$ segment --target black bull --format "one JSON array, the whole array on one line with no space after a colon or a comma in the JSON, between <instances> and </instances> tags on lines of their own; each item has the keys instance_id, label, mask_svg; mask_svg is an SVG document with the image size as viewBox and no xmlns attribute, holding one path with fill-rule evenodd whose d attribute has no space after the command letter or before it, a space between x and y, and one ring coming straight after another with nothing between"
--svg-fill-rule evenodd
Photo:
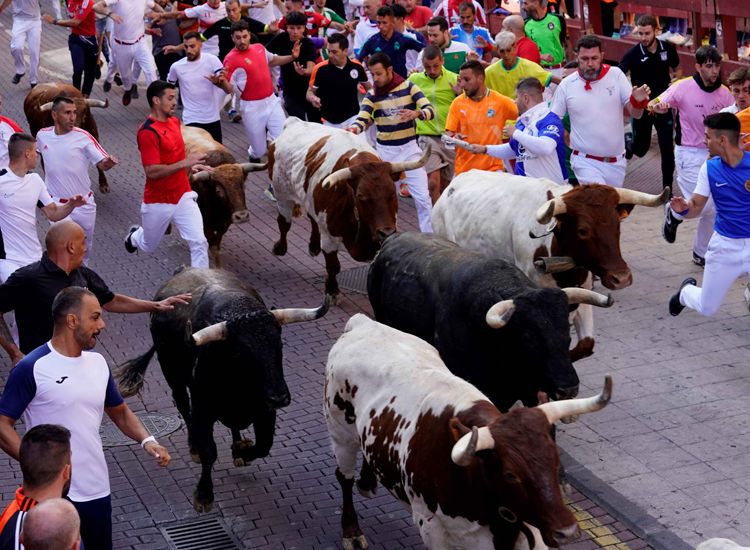
<instances>
[{"instance_id":1,"label":"black bull","mask_svg":"<svg viewBox=\"0 0 750 550\"><path fill-rule=\"evenodd\" d=\"M539 391L543 391L553 399L571 398L577 395L579 380L569 358L570 336L568 317L571 303L612 304L611 298L580 289L539 288L511 263L467 250L434 234L402 233L388 238L370 266L368 278L368 294L377 321L421 338L436 347L447 367L456 375L472 383L502 411L506 411L519 399L527 406L537 405Z\"/></svg>"},{"instance_id":2,"label":"black bull","mask_svg":"<svg viewBox=\"0 0 750 550\"><path fill-rule=\"evenodd\" d=\"M140 392L149 361L156 352L165 378L171 389L175 403L186 424L191 458L202 465L202 473L194 493L194 507L199 512L208 512L214 504L211 468L217 458L217 448L213 438L213 424L218 421L232 430L234 466L242 466L267 455L273 443L277 410L290 404L290 394L283 375L281 326L288 323L317 319L327 312L328 302L316 309L292 309L268 310L257 292L227 271L183 267L157 290L154 300L158 301L174 295L193 293L190 305L177 305L173 311L152 313L150 328L154 344L145 354L122 365L117 373L119 390L124 397ZM257 442L242 439L239 431L248 427L254 425Z\"/></svg>"}]
</instances>

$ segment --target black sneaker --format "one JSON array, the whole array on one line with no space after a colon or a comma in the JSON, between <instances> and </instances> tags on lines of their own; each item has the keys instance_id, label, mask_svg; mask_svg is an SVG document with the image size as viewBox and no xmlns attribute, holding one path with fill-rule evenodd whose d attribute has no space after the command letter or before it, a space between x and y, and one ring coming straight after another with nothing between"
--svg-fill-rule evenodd
<instances>
[{"instance_id":1,"label":"black sneaker","mask_svg":"<svg viewBox=\"0 0 750 550\"><path fill-rule=\"evenodd\" d=\"M112 87L112 83L105 81L103 85L103 91L106 93L110 91Z\"/></svg>"},{"instance_id":2,"label":"black sneaker","mask_svg":"<svg viewBox=\"0 0 750 550\"><path fill-rule=\"evenodd\" d=\"M697 265L701 267L705 267L705 258L698 255L697 253L693 252L692 258L692 262Z\"/></svg>"},{"instance_id":3,"label":"black sneaker","mask_svg":"<svg viewBox=\"0 0 750 550\"><path fill-rule=\"evenodd\" d=\"M632 150L633 142L633 136L632 132L626 132L625 135L625 143L626 151L625 156L628 160L632 158L634 154Z\"/></svg>"},{"instance_id":4,"label":"black sneaker","mask_svg":"<svg viewBox=\"0 0 750 550\"><path fill-rule=\"evenodd\" d=\"M681 284L679 289L671 298L669 302L669 311L672 316L677 316L683 310L685 306L680 303L680 296L682 289L688 285L697 285L696 279L692 278L686 278Z\"/></svg>"},{"instance_id":5,"label":"black sneaker","mask_svg":"<svg viewBox=\"0 0 750 550\"><path fill-rule=\"evenodd\" d=\"M14 84L18 84L23 76L25 75L16 73L12 79L12 83Z\"/></svg>"},{"instance_id":6,"label":"black sneaker","mask_svg":"<svg viewBox=\"0 0 750 550\"><path fill-rule=\"evenodd\" d=\"M136 252L137 248L131 243L131 238L133 233L140 227L136 225L132 225L129 230L128 234L124 240L125 247L128 253L132 253Z\"/></svg>"},{"instance_id":7,"label":"black sneaker","mask_svg":"<svg viewBox=\"0 0 750 550\"><path fill-rule=\"evenodd\" d=\"M119 73L116 73L114 77L114 83L118 85L118 86L122 86L123 83L122 82L121 77Z\"/></svg>"},{"instance_id":8,"label":"black sneaker","mask_svg":"<svg viewBox=\"0 0 750 550\"><path fill-rule=\"evenodd\" d=\"M672 210L668 207L666 211L664 222L662 228L662 233L663 237L668 243L673 244L676 239L676 234L677 228L682 222L682 220L678 220L671 215Z\"/></svg>"},{"instance_id":9,"label":"black sneaker","mask_svg":"<svg viewBox=\"0 0 750 550\"><path fill-rule=\"evenodd\" d=\"M138 99L139 97L137 89L137 85L133 84L131 90L131 95L132 99Z\"/></svg>"}]
</instances>

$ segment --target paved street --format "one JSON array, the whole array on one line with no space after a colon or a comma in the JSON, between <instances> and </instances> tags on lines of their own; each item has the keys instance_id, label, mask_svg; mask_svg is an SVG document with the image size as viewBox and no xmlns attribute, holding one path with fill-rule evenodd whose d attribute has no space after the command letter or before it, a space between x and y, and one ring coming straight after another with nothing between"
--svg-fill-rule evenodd
<instances>
[{"instance_id":1,"label":"paved street","mask_svg":"<svg viewBox=\"0 0 750 550\"><path fill-rule=\"evenodd\" d=\"M574 491L570 504L585 531L584 538L568 550L648 548L648 534L671 532L693 547L706 537L722 536L750 546L750 363L750 328L740 280L735 284L718 314L707 320L688 310L675 319L669 316L666 302L685 276L703 277L689 259L695 222L680 225L677 244L667 245L659 234L663 210L638 207L622 225L622 254L635 274L633 286L615 293L616 303L610 310L596 310L596 355L577 364L583 397L599 392L606 372L614 374L614 399L605 410L560 427L558 441L581 476L595 481ZM335 465L322 413L323 371L328 351L353 313L372 313L365 296L345 290L343 301L319 321L284 327L284 366L293 404L280 412L275 443L270 456L241 469L232 466L229 431L219 424L214 429L220 455L213 472L216 502L211 516L221 517L247 549L340 549L340 491L334 477ZM179 265L190 261L187 247L176 235L166 236L155 254L126 254L121 240L130 224L138 222L144 179L134 133L148 113L145 92L127 108L120 105L121 87L104 94L99 80L92 97L110 100L110 108L94 110L103 147L122 162L107 174L113 193L103 196L94 185L98 215L91 265L116 292L148 300ZM107 449L113 495L116 548L145 550L169 548L158 527L199 516L192 507L192 492L201 470L188 455L184 428L162 440L174 458L170 467L160 470L138 445ZM247 180L246 195L251 221L231 228L224 239L223 266L259 290L269 307L316 307L322 300L323 257L308 256L309 221L296 218L289 236L289 253L281 259L269 251L278 235L275 205L262 195L268 184L267 173L254 173ZM408 513L382 488L377 497L366 500L354 495L361 524L373 548L423 548ZM147 315L108 315L98 348L112 366L147 351L151 344ZM28 129L22 108L29 80L12 86L13 65L9 50L11 16L5 13L0 16L2 113ZM44 24L41 82L71 81L66 31ZM127 401L135 412L177 413L157 361L152 361L142 399ZM653 192L661 190L657 157L631 162L626 187ZM16 463L0 456L0 495L6 504L22 479ZM243 125L223 122L224 142L241 163L247 157ZM399 199L399 229L417 230L416 214L411 200ZM11 366L4 356L0 362L0 384L4 384ZM617 511L604 504L627 499L634 505ZM341 254L342 270L362 265ZM48 226L39 221L40 237Z\"/></svg>"}]
</instances>

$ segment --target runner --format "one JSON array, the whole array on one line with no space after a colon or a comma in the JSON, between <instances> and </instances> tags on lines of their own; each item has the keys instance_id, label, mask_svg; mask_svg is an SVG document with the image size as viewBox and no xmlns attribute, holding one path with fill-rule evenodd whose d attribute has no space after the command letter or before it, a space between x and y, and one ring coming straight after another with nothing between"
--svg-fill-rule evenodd
<instances>
[{"instance_id":1,"label":"runner","mask_svg":"<svg viewBox=\"0 0 750 550\"><path fill-rule=\"evenodd\" d=\"M486 83L488 87L511 99L515 99L515 88L517 83L526 77L533 77L538 79L543 88L553 84L557 85L561 82L560 78L543 69L540 65L518 56L515 41L515 35L508 31L503 31L496 36L495 50L500 57L500 61L493 64L486 69Z\"/></svg>"},{"instance_id":2,"label":"runner","mask_svg":"<svg viewBox=\"0 0 750 550\"><path fill-rule=\"evenodd\" d=\"M384 53L389 58L393 72L403 78L408 76L406 57L407 52L412 51L420 52L424 47L420 42L404 35L394 29L394 15L392 9L388 6L381 6L377 11L378 34L371 36L357 54L357 59L361 62L365 61L372 55L376 53Z\"/></svg>"},{"instance_id":3,"label":"runner","mask_svg":"<svg viewBox=\"0 0 750 550\"><path fill-rule=\"evenodd\" d=\"M518 15L511 15L504 19L502 25L503 31L508 31L513 33L516 38L515 44L517 49L517 55L520 57L541 65L541 60L539 48L526 34L524 20Z\"/></svg>"},{"instance_id":4,"label":"runner","mask_svg":"<svg viewBox=\"0 0 750 550\"><path fill-rule=\"evenodd\" d=\"M447 20L443 17L433 17L427 24L427 36L430 44L439 48L442 52L443 64L446 70L457 75L462 65L468 59L477 58L470 46L453 39L452 40ZM421 51L417 60L418 66L418 71L423 69L423 51Z\"/></svg>"},{"instance_id":5,"label":"runner","mask_svg":"<svg viewBox=\"0 0 750 550\"><path fill-rule=\"evenodd\" d=\"M37 72L39 63L42 27L40 5L38 0L4 0L0 6L0 12L5 9L12 1L13 13L13 23L11 31L11 38L10 47L14 62L16 75L11 80L13 84L18 84L26 72L24 53L24 43L28 42L29 58L29 82L32 88L37 85Z\"/></svg>"},{"instance_id":6,"label":"runner","mask_svg":"<svg viewBox=\"0 0 750 550\"><path fill-rule=\"evenodd\" d=\"M486 57L486 61L490 61L494 44L494 38L485 26L476 25L476 19L477 7L471 2L462 2L459 6L459 22L448 21L452 25L450 30L451 38L455 41L465 44L469 47L474 49L477 55ZM436 16L440 15L436 10Z\"/></svg>"},{"instance_id":7,"label":"runner","mask_svg":"<svg viewBox=\"0 0 750 550\"><path fill-rule=\"evenodd\" d=\"M567 58L572 58L571 45L567 36L567 26L564 17L545 11L541 0L522 0L522 6L528 16L524 21L526 34L538 46L542 63L542 67L551 72L559 78L563 78L563 69Z\"/></svg>"},{"instance_id":8,"label":"runner","mask_svg":"<svg viewBox=\"0 0 750 550\"><path fill-rule=\"evenodd\" d=\"M442 0L434 10L434 16L441 16L445 18L454 26L461 24L463 26L463 19L460 13L463 9L470 9L470 10L480 26L486 28L488 24L487 16L485 15L483 6L475 0L466 1L458 0ZM474 25L474 21L472 21L472 26Z\"/></svg>"},{"instance_id":9,"label":"runner","mask_svg":"<svg viewBox=\"0 0 750 550\"><path fill-rule=\"evenodd\" d=\"M734 104L721 110L721 112L727 112L736 114L750 107L750 69L746 67L742 67L732 72L728 80L728 85L735 102Z\"/></svg>"}]
</instances>

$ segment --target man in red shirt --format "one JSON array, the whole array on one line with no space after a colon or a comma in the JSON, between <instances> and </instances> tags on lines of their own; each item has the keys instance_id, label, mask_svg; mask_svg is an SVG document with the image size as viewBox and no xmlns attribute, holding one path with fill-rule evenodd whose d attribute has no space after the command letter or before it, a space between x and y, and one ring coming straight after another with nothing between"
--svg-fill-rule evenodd
<instances>
[{"instance_id":1,"label":"man in red shirt","mask_svg":"<svg viewBox=\"0 0 750 550\"><path fill-rule=\"evenodd\" d=\"M186 153L179 120L173 116L177 101L174 85L157 79L147 87L147 99L151 109L150 115L138 130L137 140L146 176L146 184L141 209L142 227L132 226L125 240L125 248L130 254L139 249L152 254L156 249L170 223L175 225L183 239L187 240L190 250L192 267L209 268L208 244L204 234L202 216L196 201L198 195L191 189L186 170L211 172L212 168L201 164L205 159L205 153Z\"/></svg>"},{"instance_id":2,"label":"man in red shirt","mask_svg":"<svg viewBox=\"0 0 750 550\"><path fill-rule=\"evenodd\" d=\"M415 0L398 0L398 3L402 5L406 10L407 14L404 20L407 26L408 27L421 33L426 35L427 31L427 23L433 16L432 12L428 7L417 5Z\"/></svg>"},{"instance_id":3,"label":"man in red shirt","mask_svg":"<svg viewBox=\"0 0 750 550\"><path fill-rule=\"evenodd\" d=\"M525 26L523 18L517 15L512 15L505 18L502 25L504 31L512 32L516 38L515 47L516 45L516 56L527 59L541 65L541 59L539 49L535 42L528 38L525 32Z\"/></svg>"},{"instance_id":4,"label":"man in red shirt","mask_svg":"<svg viewBox=\"0 0 750 550\"><path fill-rule=\"evenodd\" d=\"M9 118L0 115L0 168L8 167L8 143L11 136L15 133L23 133L23 130L13 121ZM0 97L0 109L2 106L2 97Z\"/></svg>"},{"instance_id":5,"label":"man in red shirt","mask_svg":"<svg viewBox=\"0 0 750 550\"><path fill-rule=\"evenodd\" d=\"M95 15L93 11L94 0L68 0L67 5L69 20L62 20L54 19L50 14L43 14L43 19L49 23L58 26L71 28L71 33L68 40L68 46L71 53L73 68L73 84L86 98L90 95L96 76L98 53L98 44L96 36L96 24Z\"/></svg>"},{"instance_id":6,"label":"man in red shirt","mask_svg":"<svg viewBox=\"0 0 750 550\"><path fill-rule=\"evenodd\" d=\"M304 0L287 0L286 5L288 12L296 12L303 13L307 18L307 24L306 28L308 37L314 36L318 36L319 29L324 28L334 29L340 31L346 30L345 26L340 23L334 22L325 16L313 11L304 11ZM284 17L279 21L278 26L280 30L285 30L286 24L286 18Z\"/></svg>"}]
</instances>

